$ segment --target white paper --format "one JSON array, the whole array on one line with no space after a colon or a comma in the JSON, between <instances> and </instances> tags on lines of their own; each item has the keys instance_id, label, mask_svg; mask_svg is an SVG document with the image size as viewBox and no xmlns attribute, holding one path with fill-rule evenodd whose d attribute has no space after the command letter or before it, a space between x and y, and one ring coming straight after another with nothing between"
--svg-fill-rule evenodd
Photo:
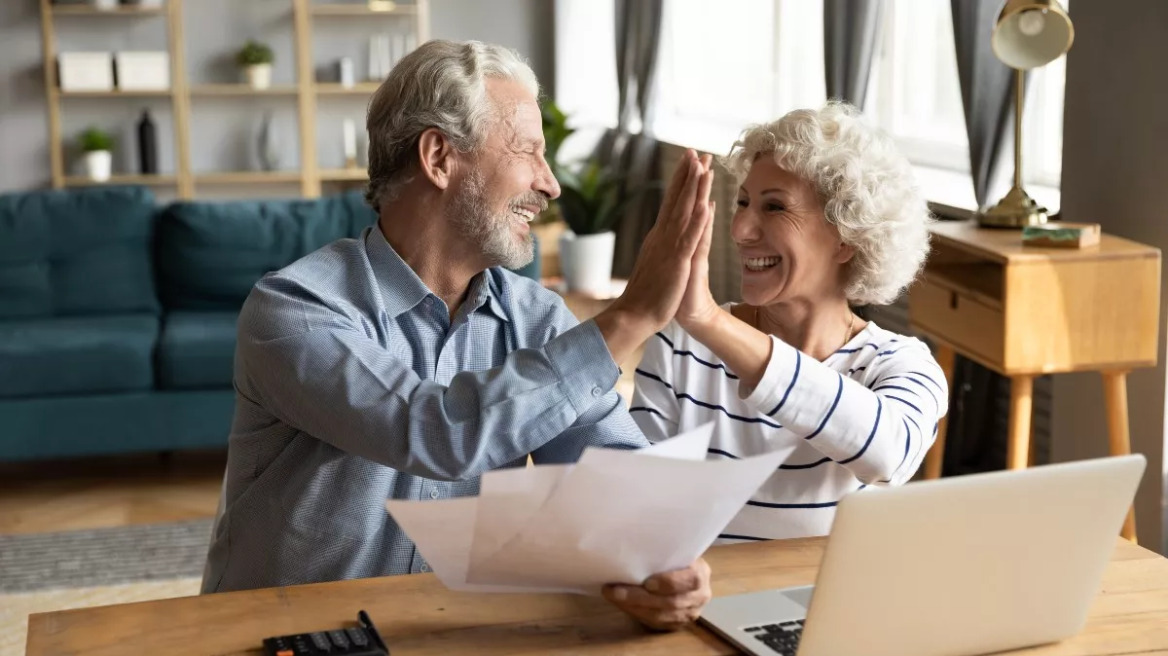
<instances>
[{"instance_id":1,"label":"white paper","mask_svg":"<svg viewBox=\"0 0 1168 656\"><path fill-rule=\"evenodd\" d=\"M541 466L492 472L484 476L479 497L444 501L389 501L386 508L415 543L443 582L453 589L487 591L566 591L595 595L605 583L641 583L652 574L686 567L703 553L754 492L771 475L785 454L778 452L735 460L703 460L714 426L709 424L642 450L587 449L575 466Z\"/></svg>"}]
</instances>

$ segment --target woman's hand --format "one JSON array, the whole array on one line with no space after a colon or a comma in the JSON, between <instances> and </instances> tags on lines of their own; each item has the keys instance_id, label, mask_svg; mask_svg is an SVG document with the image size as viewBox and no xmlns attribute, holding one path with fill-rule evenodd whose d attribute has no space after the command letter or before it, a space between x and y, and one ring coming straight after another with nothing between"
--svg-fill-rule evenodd
<instances>
[{"instance_id":1,"label":"woman's hand","mask_svg":"<svg viewBox=\"0 0 1168 656\"><path fill-rule=\"evenodd\" d=\"M716 203L709 201L707 210L708 216L703 233L691 260L689 276L686 289L677 312L676 318L681 327L692 334L694 330L711 322L722 311L714 299L709 287L709 256L711 247ZM712 178L711 156L705 154L701 161L704 171Z\"/></svg>"}]
</instances>

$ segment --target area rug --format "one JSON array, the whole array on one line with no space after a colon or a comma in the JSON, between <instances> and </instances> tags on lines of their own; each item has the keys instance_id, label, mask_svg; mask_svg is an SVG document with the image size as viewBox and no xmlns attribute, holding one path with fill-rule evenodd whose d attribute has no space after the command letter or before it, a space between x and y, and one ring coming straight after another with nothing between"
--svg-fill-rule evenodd
<instances>
[{"instance_id":1,"label":"area rug","mask_svg":"<svg viewBox=\"0 0 1168 656\"><path fill-rule=\"evenodd\" d=\"M212 522L211 518L191 521L52 533L0 536L0 595L69 588L83 588L197 577L201 576L206 557Z\"/></svg>"}]
</instances>

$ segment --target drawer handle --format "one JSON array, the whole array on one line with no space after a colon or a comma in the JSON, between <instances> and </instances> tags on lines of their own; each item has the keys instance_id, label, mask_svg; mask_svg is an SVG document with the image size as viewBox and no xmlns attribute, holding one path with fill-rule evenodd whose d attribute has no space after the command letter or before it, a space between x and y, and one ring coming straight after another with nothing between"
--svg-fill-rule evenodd
<instances>
[{"instance_id":1,"label":"drawer handle","mask_svg":"<svg viewBox=\"0 0 1168 656\"><path fill-rule=\"evenodd\" d=\"M959 297L956 292L951 292L950 299L950 309L954 310L958 309L958 301Z\"/></svg>"}]
</instances>

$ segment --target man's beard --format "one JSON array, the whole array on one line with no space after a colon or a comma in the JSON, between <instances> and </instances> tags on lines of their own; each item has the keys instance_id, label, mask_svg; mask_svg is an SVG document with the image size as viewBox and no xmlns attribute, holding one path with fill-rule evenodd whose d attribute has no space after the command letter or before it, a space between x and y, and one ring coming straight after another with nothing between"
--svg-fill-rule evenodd
<instances>
[{"instance_id":1,"label":"man's beard","mask_svg":"<svg viewBox=\"0 0 1168 656\"><path fill-rule=\"evenodd\" d=\"M519 240L514 233L513 223L516 219L511 206L527 203L541 207L547 205L542 196L533 202L529 199L519 199L505 209L502 215L492 213L485 195L485 181L478 170L471 172L462 184L454 201L454 222L464 238L473 243L478 243L485 258L494 266L515 269L528 265L534 258L533 236L529 233Z\"/></svg>"}]
</instances>

